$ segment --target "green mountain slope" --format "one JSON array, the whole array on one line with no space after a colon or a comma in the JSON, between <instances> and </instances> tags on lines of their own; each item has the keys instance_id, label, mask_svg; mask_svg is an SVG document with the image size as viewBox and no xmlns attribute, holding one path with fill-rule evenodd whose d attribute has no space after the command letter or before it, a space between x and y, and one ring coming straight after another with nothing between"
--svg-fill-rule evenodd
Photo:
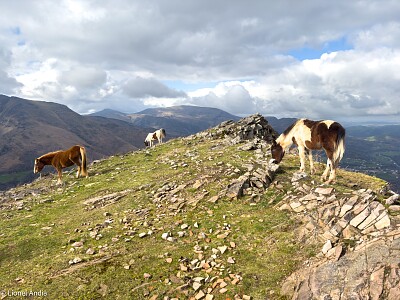
<instances>
[{"instance_id":1,"label":"green mountain slope","mask_svg":"<svg viewBox=\"0 0 400 300\"><path fill-rule=\"evenodd\" d=\"M92 160L118 153L123 153L143 147L143 142L149 129L135 127L128 123L122 121L98 117L83 116L74 112L64 105L48 102L28 100L0 95L0 158L1 162L0 169L0 191L23 182L31 181L34 177L32 172L34 159L45 153L62 149L67 149L76 144L84 145L90 154L89 159Z\"/></svg>"},{"instance_id":2,"label":"green mountain slope","mask_svg":"<svg viewBox=\"0 0 400 300\"><path fill-rule=\"evenodd\" d=\"M322 241L305 242L299 234L301 220L290 211L276 209L292 190L292 178L298 167L298 157L288 155L274 175L272 184L264 191L264 186L249 185L241 197L230 196L230 188L251 169L263 168L269 157L267 143L233 143L228 133L213 129L187 138L176 139L150 149L132 152L97 161L89 167L90 178L75 179L73 171L64 173L64 186L55 186L55 176L46 176L32 183L0 194L0 287L4 294L16 291L37 292L45 293L49 299L166 299L188 299L192 297L214 299L286 299L281 293L281 285L287 277L318 253L322 245ZM357 188L380 190L386 182L365 175L338 170L338 182L334 186L338 197L350 194ZM305 184L318 187L321 183L317 175L305 179ZM324 165L318 165L318 173L322 172ZM261 145L252 151L250 145Z\"/></svg>"}]
</instances>

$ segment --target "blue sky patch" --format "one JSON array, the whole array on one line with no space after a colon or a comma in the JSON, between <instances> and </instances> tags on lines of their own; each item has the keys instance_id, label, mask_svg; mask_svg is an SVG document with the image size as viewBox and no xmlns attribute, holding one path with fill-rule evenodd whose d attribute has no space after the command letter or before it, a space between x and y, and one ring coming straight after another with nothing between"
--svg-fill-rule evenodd
<instances>
[{"instance_id":1,"label":"blue sky patch","mask_svg":"<svg viewBox=\"0 0 400 300\"><path fill-rule=\"evenodd\" d=\"M163 80L162 82L167 86L170 88L186 92L190 92L196 90L204 88L213 88L216 86L217 82L186 82L179 80Z\"/></svg>"},{"instance_id":2,"label":"blue sky patch","mask_svg":"<svg viewBox=\"0 0 400 300\"><path fill-rule=\"evenodd\" d=\"M15 27L10 28L11 33L14 35L21 35L21 31L20 27L17 26Z\"/></svg>"},{"instance_id":3,"label":"blue sky patch","mask_svg":"<svg viewBox=\"0 0 400 300\"><path fill-rule=\"evenodd\" d=\"M341 38L336 40L330 41L324 44L319 48L312 48L306 46L298 49L294 49L288 52L287 54L295 58L300 61L311 59L316 59L320 58L322 54L326 53L330 53L332 52L350 50L354 48L348 43L346 37Z\"/></svg>"}]
</instances>

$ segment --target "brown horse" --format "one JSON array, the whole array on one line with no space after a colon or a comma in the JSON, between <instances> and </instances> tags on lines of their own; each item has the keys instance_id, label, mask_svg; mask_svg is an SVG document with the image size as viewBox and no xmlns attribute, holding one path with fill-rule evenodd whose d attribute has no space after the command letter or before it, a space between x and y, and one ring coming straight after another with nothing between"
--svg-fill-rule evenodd
<instances>
[{"instance_id":1,"label":"brown horse","mask_svg":"<svg viewBox=\"0 0 400 300\"><path fill-rule=\"evenodd\" d=\"M76 145L65 151L61 150L45 154L35 159L34 166L34 172L35 174L39 172L43 169L45 165L51 165L57 170L58 174L58 179L57 183L60 184L62 183L61 176L62 178L62 169L74 165L74 164L78 166L77 179L80 175L88 177L87 166L86 167L87 162L86 149L82 146Z\"/></svg>"},{"instance_id":2,"label":"brown horse","mask_svg":"<svg viewBox=\"0 0 400 300\"><path fill-rule=\"evenodd\" d=\"M345 136L345 129L337 122L328 120L318 121L313 121L305 119L299 119L285 130L272 145L271 149L272 157L276 163L280 163L286 150L293 144L298 145L301 166L299 171L305 171L305 153L308 152L310 164L311 173L315 173L311 150L319 150L323 148L325 150L327 157L327 166L322 176L322 180L326 180L329 172L331 173L327 182L328 184L335 180L337 167L344 154L345 148L344 144Z\"/></svg>"}]
</instances>

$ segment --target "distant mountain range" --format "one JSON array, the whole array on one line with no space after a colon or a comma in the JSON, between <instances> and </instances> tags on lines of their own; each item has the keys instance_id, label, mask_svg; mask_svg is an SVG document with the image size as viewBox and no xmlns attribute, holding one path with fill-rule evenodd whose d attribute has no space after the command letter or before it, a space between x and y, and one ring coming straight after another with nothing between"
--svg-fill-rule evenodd
<instances>
[{"instance_id":1,"label":"distant mountain range","mask_svg":"<svg viewBox=\"0 0 400 300\"><path fill-rule=\"evenodd\" d=\"M174 106L166 108L150 108L137 113L129 114L124 114L120 112L107 109L91 115L94 116L101 116L125 121L129 122L138 127L148 127L156 129L163 128L167 131L167 136L172 137L185 136L202 131L215 126L226 120L232 120L236 121L240 119L239 117L228 113L219 109L206 107L201 107L182 105L180 106Z\"/></svg>"},{"instance_id":2,"label":"distant mountain range","mask_svg":"<svg viewBox=\"0 0 400 300\"><path fill-rule=\"evenodd\" d=\"M167 131L167 139L181 136L187 136L215 126L226 120L238 121L239 117L215 108L188 106L177 106L165 108L151 108L137 113L127 114L108 109L89 115L83 116L74 112L67 107L56 103L28 100L0 95L0 190L28 180L32 179L33 159L44 153L60 149L65 149L75 144L81 144L86 147L91 160L119 153L123 153L144 147L143 142L147 133L163 127ZM400 171L400 125L386 125L384 126L351 126L346 128L346 153L342 162L341 167L376 175L390 182L393 189L400 191L399 175ZM279 119L267 115L268 122L277 132L281 133L297 119L287 118ZM320 154L321 162L324 154Z\"/></svg>"}]
</instances>

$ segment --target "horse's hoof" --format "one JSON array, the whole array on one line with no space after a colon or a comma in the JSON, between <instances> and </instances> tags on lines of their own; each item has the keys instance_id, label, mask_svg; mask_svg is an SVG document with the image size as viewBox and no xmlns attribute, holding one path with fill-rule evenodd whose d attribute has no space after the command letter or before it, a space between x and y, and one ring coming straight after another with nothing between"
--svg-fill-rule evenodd
<instances>
[{"instance_id":1,"label":"horse's hoof","mask_svg":"<svg viewBox=\"0 0 400 300\"><path fill-rule=\"evenodd\" d=\"M335 184L337 182L334 180L330 179L326 181L323 183L329 185L331 184Z\"/></svg>"}]
</instances>

